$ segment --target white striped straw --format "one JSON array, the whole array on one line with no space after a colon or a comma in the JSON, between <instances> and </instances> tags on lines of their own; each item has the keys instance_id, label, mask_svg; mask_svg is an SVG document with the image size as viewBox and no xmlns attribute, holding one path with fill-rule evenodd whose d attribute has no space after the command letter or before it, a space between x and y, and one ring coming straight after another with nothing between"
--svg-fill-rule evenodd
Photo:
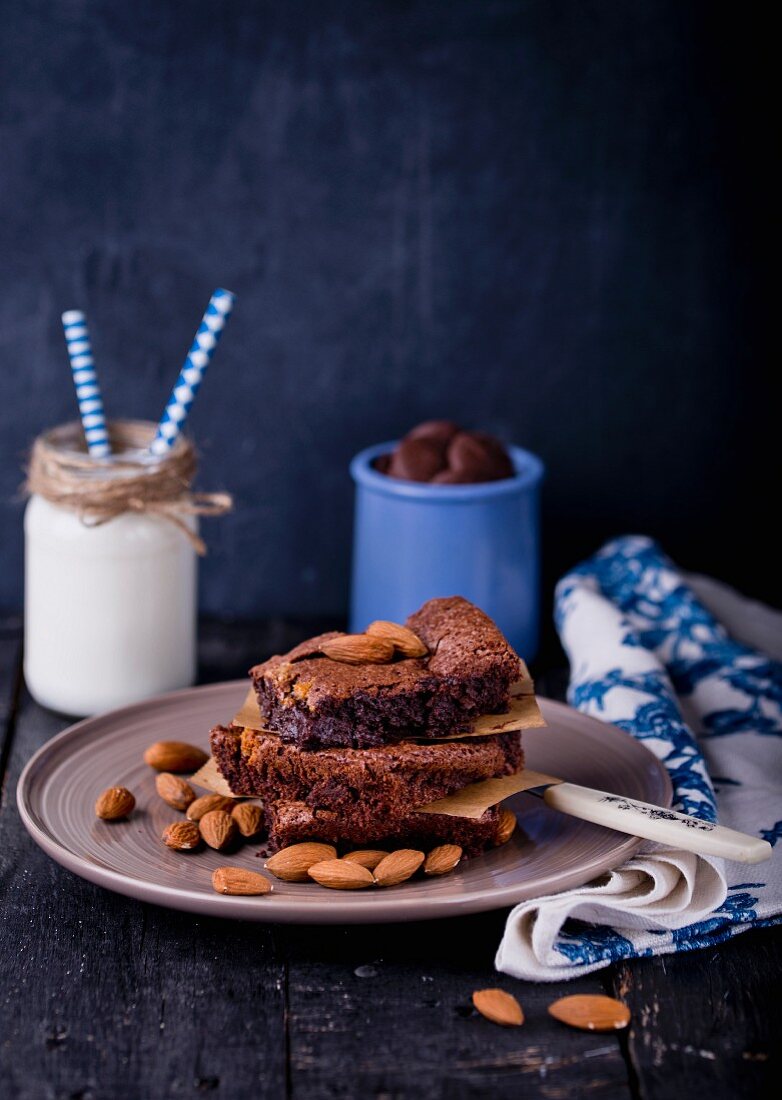
<instances>
[{"instance_id":1,"label":"white striped straw","mask_svg":"<svg viewBox=\"0 0 782 1100\"><path fill-rule=\"evenodd\" d=\"M213 294L197 331L195 338L159 423L156 435L150 447L151 454L166 455L174 445L184 427L194 399L232 309L235 297L231 292L218 288Z\"/></svg>"},{"instance_id":2,"label":"white striped straw","mask_svg":"<svg viewBox=\"0 0 782 1100\"><path fill-rule=\"evenodd\" d=\"M112 454L105 421L102 398L94 363L85 314L78 310L70 310L61 315L85 437L89 454L94 457L104 458Z\"/></svg>"}]
</instances>

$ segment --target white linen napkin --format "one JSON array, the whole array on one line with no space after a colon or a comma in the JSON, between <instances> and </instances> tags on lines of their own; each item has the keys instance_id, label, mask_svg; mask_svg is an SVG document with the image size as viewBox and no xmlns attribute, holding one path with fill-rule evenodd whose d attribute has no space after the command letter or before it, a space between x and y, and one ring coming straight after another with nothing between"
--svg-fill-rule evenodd
<instances>
[{"instance_id":1,"label":"white linen napkin","mask_svg":"<svg viewBox=\"0 0 782 1100\"><path fill-rule=\"evenodd\" d=\"M627 730L663 761L672 779L675 809L762 837L774 845L782 836L782 664L772 658L782 654L782 614L748 600L710 578L685 578L652 540L637 535L616 539L560 580L556 593L556 622L572 668L568 699L574 707ZM666 953L712 945L746 929L782 921L782 845L774 849L771 861L755 865L732 863L647 843L625 865L579 888L518 904L510 913L496 959L496 969L526 980L553 981L583 975L621 958ZM731 637L713 612L729 623Z\"/></svg>"}]
</instances>

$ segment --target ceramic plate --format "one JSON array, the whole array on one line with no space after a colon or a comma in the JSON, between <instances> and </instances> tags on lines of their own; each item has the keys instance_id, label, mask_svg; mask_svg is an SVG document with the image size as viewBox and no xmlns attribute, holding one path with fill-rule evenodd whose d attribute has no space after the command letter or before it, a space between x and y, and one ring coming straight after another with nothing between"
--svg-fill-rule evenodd
<instances>
[{"instance_id":1,"label":"ceramic plate","mask_svg":"<svg viewBox=\"0 0 782 1100\"><path fill-rule=\"evenodd\" d=\"M183 855L167 849L159 838L166 824L182 817L156 797L153 771L141 761L144 749L157 739L183 740L208 748L208 729L236 713L247 691L245 680L177 692L82 721L45 744L29 762L19 780L18 803L23 822L36 842L58 863L86 880L137 899L190 912L269 922L304 923L365 923L431 919L511 906L518 901L578 886L625 861L640 844L640 840L554 812L533 795L521 794L508 801L521 826L509 843L440 878L408 882L392 888L350 892L329 891L314 884L275 883L272 895L246 898L216 895L211 886L211 871L226 864L259 870L258 845L248 844L230 857L210 850ZM589 786L666 806L672 801L667 771L642 745L623 732L555 702L539 700L548 726L523 734L527 767ZM106 823L93 816L97 794L110 785L124 785L134 792L138 805L129 821Z\"/></svg>"}]
</instances>

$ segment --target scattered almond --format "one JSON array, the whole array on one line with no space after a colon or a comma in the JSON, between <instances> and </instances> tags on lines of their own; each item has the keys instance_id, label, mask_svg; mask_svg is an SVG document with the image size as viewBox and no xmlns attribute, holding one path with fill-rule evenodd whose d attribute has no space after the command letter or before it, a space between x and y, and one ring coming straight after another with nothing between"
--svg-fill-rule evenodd
<instances>
[{"instance_id":1,"label":"scattered almond","mask_svg":"<svg viewBox=\"0 0 782 1100\"><path fill-rule=\"evenodd\" d=\"M237 803L230 812L242 836L247 838L255 836L262 831L264 823L263 811L259 805L251 803Z\"/></svg>"},{"instance_id":2,"label":"scattered almond","mask_svg":"<svg viewBox=\"0 0 782 1100\"><path fill-rule=\"evenodd\" d=\"M157 792L161 799L174 809L184 812L197 796L190 785L178 776L168 772L162 772L156 776L155 783Z\"/></svg>"},{"instance_id":3,"label":"scattered almond","mask_svg":"<svg viewBox=\"0 0 782 1100\"><path fill-rule=\"evenodd\" d=\"M628 1007L616 999L603 995L570 995L556 1001L548 1007L549 1014L561 1022L578 1029L603 1032L625 1028L629 1023L631 1014Z\"/></svg>"},{"instance_id":4,"label":"scattered almond","mask_svg":"<svg viewBox=\"0 0 782 1100\"><path fill-rule=\"evenodd\" d=\"M308 870L308 875L322 886L333 889L360 889L372 885L374 881L372 872L359 864L339 859L330 859L311 865Z\"/></svg>"},{"instance_id":5,"label":"scattered almond","mask_svg":"<svg viewBox=\"0 0 782 1100\"><path fill-rule=\"evenodd\" d=\"M182 820L168 825L162 835L162 839L168 847L178 851L193 851L201 845L201 836L198 826L193 822Z\"/></svg>"},{"instance_id":6,"label":"scattered almond","mask_svg":"<svg viewBox=\"0 0 782 1100\"><path fill-rule=\"evenodd\" d=\"M120 819L128 816L135 806L135 797L130 791L123 787L115 786L103 791L95 803L95 814L103 820L111 821Z\"/></svg>"},{"instance_id":7,"label":"scattered almond","mask_svg":"<svg viewBox=\"0 0 782 1100\"><path fill-rule=\"evenodd\" d=\"M396 650L405 657L418 658L426 656L428 652L428 648L414 632L399 624L388 621L378 620L370 624L365 631L367 635L384 639L391 642Z\"/></svg>"},{"instance_id":8,"label":"scattered almond","mask_svg":"<svg viewBox=\"0 0 782 1100\"><path fill-rule=\"evenodd\" d=\"M374 869L374 877L378 885L386 887L396 885L410 878L421 867L425 859L424 853L416 850L408 849L401 849L393 852L384 858Z\"/></svg>"},{"instance_id":9,"label":"scattered almond","mask_svg":"<svg viewBox=\"0 0 782 1100\"><path fill-rule=\"evenodd\" d=\"M474 1007L486 1018L493 1022L502 1026L518 1026L524 1023L524 1016L521 1006L515 997L500 989L485 989L473 993L472 1000Z\"/></svg>"},{"instance_id":10,"label":"scattered almond","mask_svg":"<svg viewBox=\"0 0 782 1100\"><path fill-rule=\"evenodd\" d=\"M387 851L375 850L365 849L367 850L358 850L348 853L342 858L347 861L359 864L371 871L375 869L380 862L389 854Z\"/></svg>"},{"instance_id":11,"label":"scattered almond","mask_svg":"<svg viewBox=\"0 0 782 1100\"><path fill-rule=\"evenodd\" d=\"M235 804L235 800L231 798L213 793L196 798L188 807L186 813L187 818L193 821L197 822L208 812L215 810L223 810L230 813Z\"/></svg>"},{"instance_id":12,"label":"scattered almond","mask_svg":"<svg viewBox=\"0 0 782 1100\"><path fill-rule=\"evenodd\" d=\"M344 634L327 640L322 643L320 649L323 654L333 660L343 663L355 664L374 663L390 663L394 655L394 644L384 639L363 634L348 635Z\"/></svg>"},{"instance_id":13,"label":"scattered almond","mask_svg":"<svg viewBox=\"0 0 782 1100\"><path fill-rule=\"evenodd\" d=\"M495 846L499 846L505 843L509 840L516 828L517 824L517 820L515 816L510 810L503 808L500 812L500 819L494 841Z\"/></svg>"},{"instance_id":14,"label":"scattered almond","mask_svg":"<svg viewBox=\"0 0 782 1100\"><path fill-rule=\"evenodd\" d=\"M202 816L197 826L204 840L209 847L219 851L225 850L236 841L238 833L238 827L230 814L222 810L212 810Z\"/></svg>"},{"instance_id":15,"label":"scattered almond","mask_svg":"<svg viewBox=\"0 0 782 1100\"><path fill-rule=\"evenodd\" d=\"M252 896L266 894L272 891L272 884L260 873L240 868L226 867L216 868L212 875L212 882L214 890L220 894Z\"/></svg>"},{"instance_id":16,"label":"scattered almond","mask_svg":"<svg viewBox=\"0 0 782 1100\"><path fill-rule=\"evenodd\" d=\"M203 766L209 758L207 753L196 747L180 741L159 741L148 747L144 754L144 761L156 770L162 772L187 773L194 772Z\"/></svg>"},{"instance_id":17,"label":"scattered almond","mask_svg":"<svg viewBox=\"0 0 782 1100\"><path fill-rule=\"evenodd\" d=\"M462 849L459 845L447 844L436 847L427 855L424 865L424 873L428 875L443 875L453 870L459 862L462 856Z\"/></svg>"},{"instance_id":18,"label":"scattered almond","mask_svg":"<svg viewBox=\"0 0 782 1100\"><path fill-rule=\"evenodd\" d=\"M279 879L289 882L307 882L309 868L317 863L336 859L336 848L332 845L315 842L305 842L292 845L278 852L267 861L266 868Z\"/></svg>"}]
</instances>

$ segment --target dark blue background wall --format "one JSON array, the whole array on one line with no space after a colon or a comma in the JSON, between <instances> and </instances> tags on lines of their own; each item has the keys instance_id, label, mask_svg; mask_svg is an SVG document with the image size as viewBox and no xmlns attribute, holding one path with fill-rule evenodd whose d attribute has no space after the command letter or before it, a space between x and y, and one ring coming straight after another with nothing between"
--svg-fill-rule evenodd
<instances>
[{"instance_id":1,"label":"dark blue background wall","mask_svg":"<svg viewBox=\"0 0 782 1100\"><path fill-rule=\"evenodd\" d=\"M21 602L21 503L16 495L23 452L36 432L75 413L59 318L65 307L88 311L109 414L157 418L212 288L225 285L238 294L237 309L191 419L203 456L201 487L234 491L236 514L207 526L211 554L203 569L203 604L208 610L234 613L340 611L346 603L351 516L347 460L361 446L399 434L420 418L444 415L495 431L542 454L550 469L545 502L547 580L610 534L629 529L652 532L688 566L713 571L763 596L779 596L762 484L771 467L771 409L762 385L768 321L762 256L770 185L764 153L764 34L744 15L721 22L717 5L671 0L596 2L333 2L30 0L4 6L0 52L3 212L0 224L0 409L2 557L0 607Z\"/></svg>"}]
</instances>

